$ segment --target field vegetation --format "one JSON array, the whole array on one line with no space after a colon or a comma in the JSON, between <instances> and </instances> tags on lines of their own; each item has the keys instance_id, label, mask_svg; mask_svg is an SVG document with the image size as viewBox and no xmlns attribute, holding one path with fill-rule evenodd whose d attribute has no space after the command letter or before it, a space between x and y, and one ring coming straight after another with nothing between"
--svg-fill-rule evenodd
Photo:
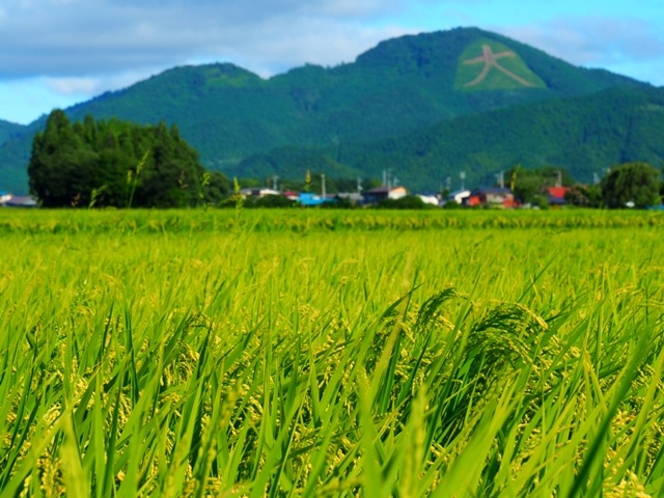
<instances>
[{"instance_id":1,"label":"field vegetation","mask_svg":"<svg viewBox=\"0 0 664 498\"><path fill-rule=\"evenodd\" d=\"M434 212L417 213L293 211L1 211L0 318L0 498L19 496L447 496L660 496L664 485L663 400L662 396L664 285L661 215L645 213L568 212L558 213Z\"/></svg>"}]
</instances>

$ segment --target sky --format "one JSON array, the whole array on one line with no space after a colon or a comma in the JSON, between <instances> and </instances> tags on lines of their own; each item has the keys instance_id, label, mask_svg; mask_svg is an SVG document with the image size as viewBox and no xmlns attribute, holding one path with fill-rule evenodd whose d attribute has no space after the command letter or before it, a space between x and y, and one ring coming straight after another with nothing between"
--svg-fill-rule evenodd
<instances>
[{"instance_id":1,"label":"sky","mask_svg":"<svg viewBox=\"0 0 664 498\"><path fill-rule=\"evenodd\" d=\"M600 67L660 86L664 85L664 0L464 0L196 0L0 0L0 119L26 124L56 108L64 108L110 90L120 89L174 66L214 62L232 62L266 78L307 63L331 66L350 61L382 40L402 35L473 26L502 34L529 44L572 63L587 67Z\"/></svg>"}]
</instances>

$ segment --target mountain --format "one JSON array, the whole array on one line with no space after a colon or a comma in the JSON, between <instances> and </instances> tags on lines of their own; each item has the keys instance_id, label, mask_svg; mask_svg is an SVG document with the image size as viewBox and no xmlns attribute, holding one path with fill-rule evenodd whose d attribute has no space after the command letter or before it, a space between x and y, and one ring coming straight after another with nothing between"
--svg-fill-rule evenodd
<instances>
[{"instance_id":1,"label":"mountain","mask_svg":"<svg viewBox=\"0 0 664 498\"><path fill-rule=\"evenodd\" d=\"M264 159L275 149L284 157L283 148L327 149L331 151L375 143L419 133L463 117L482 120L483 114L516 107L524 108L544 102L595 95L610 88L631 88L636 92L648 90L649 85L605 71L579 68L509 38L475 28L458 28L450 31L407 36L385 41L356 58L355 62L330 68L309 65L266 79L231 64L218 64L174 68L120 91L108 93L65 110L72 120L82 119L88 113L99 119L112 116L145 124L163 121L177 123L183 137L199 150L205 166L241 175L266 173L259 165L267 162L246 159L262 155ZM25 178L25 167L30 148L31 133L11 140L0 147L0 165L4 177L10 169ZM338 171L364 171L363 165L342 165ZM254 166L243 173L242 164Z\"/></svg>"},{"instance_id":2,"label":"mountain","mask_svg":"<svg viewBox=\"0 0 664 498\"><path fill-rule=\"evenodd\" d=\"M11 138L17 136L26 126L6 121L0 119L0 145L1 145Z\"/></svg>"}]
</instances>

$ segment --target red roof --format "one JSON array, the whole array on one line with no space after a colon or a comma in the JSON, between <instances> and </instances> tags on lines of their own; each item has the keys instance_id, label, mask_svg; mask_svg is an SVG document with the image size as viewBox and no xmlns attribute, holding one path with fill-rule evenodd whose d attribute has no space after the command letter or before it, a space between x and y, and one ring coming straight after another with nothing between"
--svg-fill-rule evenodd
<instances>
[{"instance_id":1,"label":"red roof","mask_svg":"<svg viewBox=\"0 0 664 498\"><path fill-rule=\"evenodd\" d=\"M547 191L549 195L550 196L554 198L562 199L565 197L565 193L569 190L569 187L549 187L548 186Z\"/></svg>"}]
</instances>

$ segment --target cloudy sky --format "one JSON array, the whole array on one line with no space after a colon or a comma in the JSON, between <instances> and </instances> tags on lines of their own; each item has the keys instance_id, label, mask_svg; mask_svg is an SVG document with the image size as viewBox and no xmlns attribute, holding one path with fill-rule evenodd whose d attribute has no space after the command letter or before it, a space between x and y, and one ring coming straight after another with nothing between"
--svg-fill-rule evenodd
<instances>
[{"instance_id":1,"label":"cloudy sky","mask_svg":"<svg viewBox=\"0 0 664 498\"><path fill-rule=\"evenodd\" d=\"M108 90L119 89L172 66L217 61L230 61L266 77L307 62L328 65L349 62L379 41L404 34L448 29L459 26L475 26L513 37L574 63L590 67L602 67L657 85L664 85L664 0L539 0L197 0L0 0L0 118L25 124L56 107L66 107Z\"/></svg>"}]
</instances>

